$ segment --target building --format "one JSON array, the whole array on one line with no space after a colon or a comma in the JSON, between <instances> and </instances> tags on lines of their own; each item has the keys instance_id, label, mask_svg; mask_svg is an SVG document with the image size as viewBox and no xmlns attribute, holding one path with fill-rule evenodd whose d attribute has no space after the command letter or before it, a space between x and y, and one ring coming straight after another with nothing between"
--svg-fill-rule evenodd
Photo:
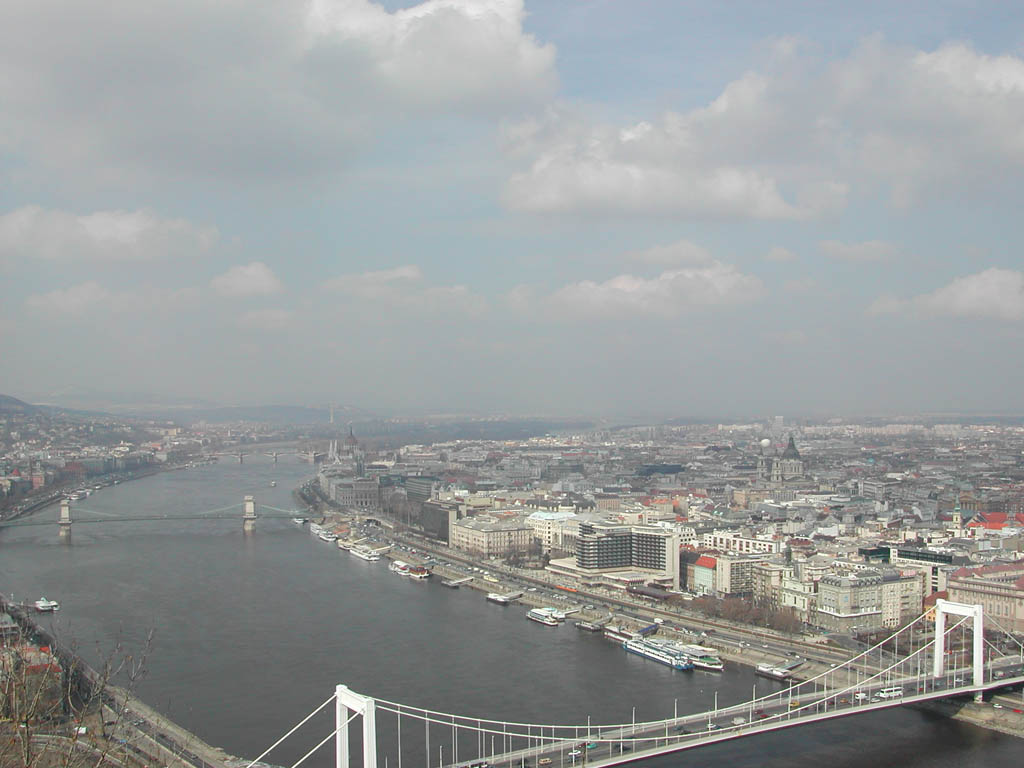
<instances>
[{"instance_id":1,"label":"building","mask_svg":"<svg viewBox=\"0 0 1024 768\"><path fill-rule=\"evenodd\" d=\"M532 528L526 524L524 516L518 515L502 516L479 515L452 521L449 536L450 547L487 557L502 557L517 553L527 553L534 541Z\"/></svg>"},{"instance_id":2,"label":"building","mask_svg":"<svg viewBox=\"0 0 1024 768\"><path fill-rule=\"evenodd\" d=\"M734 552L744 554L758 553L777 554L781 552L781 541L770 538L759 538L742 535L733 531L714 530L716 531L706 532L701 536L701 547L710 548L728 552Z\"/></svg>"},{"instance_id":3,"label":"building","mask_svg":"<svg viewBox=\"0 0 1024 768\"><path fill-rule=\"evenodd\" d=\"M568 511L538 511L527 516L526 523L533 529L535 537L540 543L543 552L549 552L553 550L570 551L574 548L578 525L567 525L571 521L575 521L576 513Z\"/></svg>"},{"instance_id":4,"label":"building","mask_svg":"<svg viewBox=\"0 0 1024 768\"><path fill-rule=\"evenodd\" d=\"M693 573L690 581L691 591L698 595L712 595L716 593L717 563L717 558L707 555L702 555L693 563Z\"/></svg>"},{"instance_id":5,"label":"building","mask_svg":"<svg viewBox=\"0 0 1024 768\"><path fill-rule=\"evenodd\" d=\"M333 498L340 506L363 511L377 511L380 507L380 491L379 478L356 478L347 480L336 480L332 482Z\"/></svg>"},{"instance_id":6,"label":"building","mask_svg":"<svg viewBox=\"0 0 1024 768\"><path fill-rule=\"evenodd\" d=\"M794 437L790 435L787 447L781 455L768 455L765 451L767 440L763 441L757 462L757 475L758 479L776 486L780 486L787 481L795 480L804 476L805 470L804 462L795 444Z\"/></svg>"},{"instance_id":7,"label":"building","mask_svg":"<svg viewBox=\"0 0 1024 768\"><path fill-rule=\"evenodd\" d=\"M679 590L679 534L670 528L653 525L624 525L616 523L591 521L579 523L579 533L576 540L576 569L591 573L630 569L641 569L670 578L674 589Z\"/></svg>"},{"instance_id":8,"label":"building","mask_svg":"<svg viewBox=\"0 0 1024 768\"><path fill-rule=\"evenodd\" d=\"M924 593L923 578L921 572L902 573L891 569L879 570L866 568L860 571L822 576L818 582L817 606L814 623L823 629L832 631L858 633L878 631L884 628L895 628L919 615L922 609Z\"/></svg>"},{"instance_id":9,"label":"building","mask_svg":"<svg viewBox=\"0 0 1024 768\"><path fill-rule=\"evenodd\" d=\"M1019 633L1024 631L1024 561L1011 564L983 566L959 569L951 574L948 580L949 600L956 602L982 605L986 620L991 619L1005 630Z\"/></svg>"},{"instance_id":10,"label":"building","mask_svg":"<svg viewBox=\"0 0 1024 768\"><path fill-rule=\"evenodd\" d=\"M767 554L727 554L715 556L715 594L724 597L752 596L754 591L754 568L771 556Z\"/></svg>"},{"instance_id":11,"label":"building","mask_svg":"<svg viewBox=\"0 0 1024 768\"><path fill-rule=\"evenodd\" d=\"M967 561L967 557L955 555L952 551L941 551L933 549L891 546L889 550L889 560L891 564L923 570L927 573L926 594L947 590L947 579L949 574L955 571L957 566Z\"/></svg>"}]
</instances>

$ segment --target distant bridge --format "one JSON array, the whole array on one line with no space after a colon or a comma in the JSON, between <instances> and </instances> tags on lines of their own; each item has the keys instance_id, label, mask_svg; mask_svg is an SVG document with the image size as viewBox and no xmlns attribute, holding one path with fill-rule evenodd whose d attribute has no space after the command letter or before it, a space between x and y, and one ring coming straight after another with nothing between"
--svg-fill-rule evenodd
<instances>
[{"instance_id":1,"label":"distant bridge","mask_svg":"<svg viewBox=\"0 0 1024 768\"><path fill-rule=\"evenodd\" d=\"M983 607L939 600L935 607L878 644L819 675L776 692L732 705L711 710L653 721L600 725L589 722L570 725L512 722L436 711L359 694L340 684L330 697L247 766L251 768L333 701L335 705L335 728L290 768L295 768L333 738L336 768L350 768L349 724L357 717L362 718L362 768L379 768L380 734L395 733L398 740L385 747L384 765L401 766L404 757L407 764L434 768L600 768L772 731L914 703L959 696L979 697L987 691L1024 683L1024 646L993 619L983 617ZM915 627L935 622L935 633L929 641L915 634ZM997 630L985 632L986 621ZM946 619L957 619L950 627Z\"/></svg>"},{"instance_id":2,"label":"distant bridge","mask_svg":"<svg viewBox=\"0 0 1024 768\"><path fill-rule=\"evenodd\" d=\"M74 507L76 516L72 519L70 502L66 499L61 501L59 513L56 519L44 519L37 517L22 520L0 521L0 529L37 526L59 526L61 536L68 536L73 525L86 524L187 520L239 519L243 522L243 530L247 532L254 531L256 519L283 519L303 517L305 513L298 510L287 510L267 505L261 505L258 513L254 496L246 495L240 503L216 509L199 512L184 512L180 514L137 514L121 516ZM79 514L92 515L83 517Z\"/></svg>"}]
</instances>

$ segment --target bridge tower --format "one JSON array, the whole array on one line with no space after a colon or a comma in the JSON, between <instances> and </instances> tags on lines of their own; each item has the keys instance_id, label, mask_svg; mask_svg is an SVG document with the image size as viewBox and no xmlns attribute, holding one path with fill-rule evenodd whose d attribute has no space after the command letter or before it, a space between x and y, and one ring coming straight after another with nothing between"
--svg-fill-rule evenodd
<instances>
[{"instance_id":1,"label":"bridge tower","mask_svg":"<svg viewBox=\"0 0 1024 768\"><path fill-rule=\"evenodd\" d=\"M255 500L253 495L245 495L243 502L243 532L250 533L254 531L257 517L256 510Z\"/></svg>"},{"instance_id":2,"label":"bridge tower","mask_svg":"<svg viewBox=\"0 0 1024 768\"><path fill-rule=\"evenodd\" d=\"M935 638L933 676L937 678L943 676L945 669L945 635L947 615L963 616L973 619L972 657L973 685L979 688L984 685L984 629L983 606L957 603L938 598L935 607ZM976 694L976 700L981 700L981 691Z\"/></svg>"},{"instance_id":3,"label":"bridge tower","mask_svg":"<svg viewBox=\"0 0 1024 768\"><path fill-rule=\"evenodd\" d=\"M70 501L67 499L61 499L58 521L59 525L59 535L61 539L65 539L70 538L72 522L70 511Z\"/></svg>"},{"instance_id":4,"label":"bridge tower","mask_svg":"<svg viewBox=\"0 0 1024 768\"><path fill-rule=\"evenodd\" d=\"M349 768L349 742L348 721L357 714L362 717L363 768L377 768L375 713L375 699L352 692L346 685L337 685L335 695L336 719L336 768ZM349 712L353 713L350 717Z\"/></svg>"}]
</instances>

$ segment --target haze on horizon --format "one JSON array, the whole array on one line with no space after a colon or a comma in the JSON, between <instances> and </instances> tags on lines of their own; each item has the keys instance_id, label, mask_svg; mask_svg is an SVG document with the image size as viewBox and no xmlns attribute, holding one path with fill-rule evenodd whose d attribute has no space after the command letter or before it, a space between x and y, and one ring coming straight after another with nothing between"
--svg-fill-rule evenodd
<instances>
[{"instance_id":1,"label":"haze on horizon","mask_svg":"<svg viewBox=\"0 0 1024 768\"><path fill-rule=\"evenodd\" d=\"M344 402L366 408L589 414L656 412L673 415L923 411L1024 413L1024 266L1019 223L1024 197L1024 6L998 3L739 3L464 0L371 3L367 0L154 3L84 0L55 5L12 0L0 30L0 390L34 402L129 392L233 404Z\"/></svg>"}]
</instances>

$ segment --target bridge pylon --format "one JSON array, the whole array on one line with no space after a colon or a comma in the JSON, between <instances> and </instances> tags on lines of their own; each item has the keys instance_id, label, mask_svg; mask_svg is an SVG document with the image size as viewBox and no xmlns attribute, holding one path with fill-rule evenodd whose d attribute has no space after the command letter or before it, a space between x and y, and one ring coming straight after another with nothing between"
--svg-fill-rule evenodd
<instances>
[{"instance_id":1,"label":"bridge pylon","mask_svg":"<svg viewBox=\"0 0 1024 768\"><path fill-rule=\"evenodd\" d=\"M253 495L245 495L243 502L243 533L252 533L255 529L255 525L257 518L255 499Z\"/></svg>"},{"instance_id":2,"label":"bridge pylon","mask_svg":"<svg viewBox=\"0 0 1024 768\"><path fill-rule=\"evenodd\" d=\"M950 614L969 618L973 620L972 643L972 661L973 685L979 688L984 685L984 625L983 606L979 604L964 604L938 599L935 606L935 642L933 676L939 678L945 673L945 650L946 616ZM975 696L980 699L980 692Z\"/></svg>"},{"instance_id":3,"label":"bridge pylon","mask_svg":"<svg viewBox=\"0 0 1024 768\"><path fill-rule=\"evenodd\" d=\"M70 501L66 498L61 500L58 520L59 526L59 535L61 539L65 539L70 538L72 522L70 511Z\"/></svg>"},{"instance_id":4,"label":"bridge pylon","mask_svg":"<svg viewBox=\"0 0 1024 768\"><path fill-rule=\"evenodd\" d=\"M338 684L335 691L336 725L335 739L336 753L336 768L349 768L349 738L348 727L351 719L358 715L362 717L362 728L363 768L377 768L376 735L376 703L374 699L351 691L347 686Z\"/></svg>"}]
</instances>

